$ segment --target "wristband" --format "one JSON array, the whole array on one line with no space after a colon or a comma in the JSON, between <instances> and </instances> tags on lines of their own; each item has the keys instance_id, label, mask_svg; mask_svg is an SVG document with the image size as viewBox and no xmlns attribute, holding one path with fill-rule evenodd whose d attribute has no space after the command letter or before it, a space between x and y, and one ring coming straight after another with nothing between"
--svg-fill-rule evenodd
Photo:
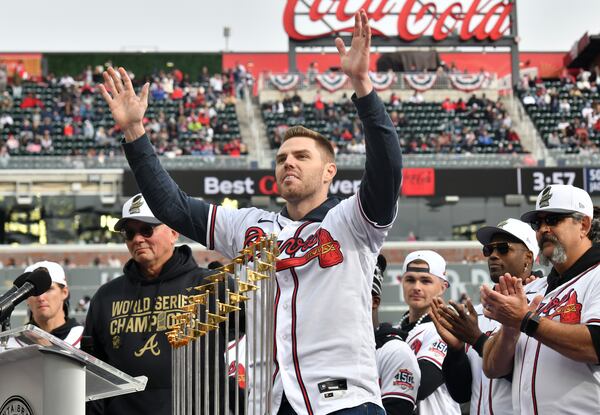
<instances>
[{"instance_id":1,"label":"wristband","mask_svg":"<svg viewBox=\"0 0 600 415\"><path fill-rule=\"evenodd\" d=\"M533 313L532 311L528 311L523 318L520 325L520 331L524 333L525 333L525 328L529 320Z\"/></svg>"},{"instance_id":2,"label":"wristband","mask_svg":"<svg viewBox=\"0 0 600 415\"><path fill-rule=\"evenodd\" d=\"M529 311L522 320L521 324L520 331L531 337L532 337L538 328L540 320L541 320L541 316L530 311Z\"/></svg>"},{"instance_id":3,"label":"wristband","mask_svg":"<svg viewBox=\"0 0 600 415\"><path fill-rule=\"evenodd\" d=\"M473 348L478 354L481 358L483 355L483 348L486 342L489 338L485 333L482 333L478 338L474 344L472 346Z\"/></svg>"}]
</instances>

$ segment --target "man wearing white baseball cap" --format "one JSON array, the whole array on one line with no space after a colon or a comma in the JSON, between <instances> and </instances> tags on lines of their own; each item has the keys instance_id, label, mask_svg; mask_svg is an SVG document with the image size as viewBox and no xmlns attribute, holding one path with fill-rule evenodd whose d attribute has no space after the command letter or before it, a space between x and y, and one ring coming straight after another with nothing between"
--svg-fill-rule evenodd
<instances>
[{"instance_id":1,"label":"man wearing white baseball cap","mask_svg":"<svg viewBox=\"0 0 600 415\"><path fill-rule=\"evenodd\" d=\"M501 275L497 290L482 287L481 296L485 316L501 323L501 330L484 345L483 370L487 376L495 378L513 373L512 391L514 411L521 414L597 413L600 406L600 304L600 248L591 242L597 238L592 200L584 190L568 185L554 185L546 187L537 197L536 209L523 215L522 220L529 222L534 230L541 250L540 257L554 265L547 279L547 287L528 304L524 287L519 279Z\"/></svg>"},{"instance_id":2,"label":"man wearing white baseball cap","mask_svg":"<svg viewBox=\"0 0 600 415\"><path fill-rule=\"evenodd\" d=\"M69 290L64 270L58 263L47 261L41 261L27 267L24 272L32 272L40 269L44 269L49 273L52 283L48 291L38 296L31 296L26 300L29 310L29 323L37 326L45 331L78 348L79 349L83 328L75 319L69 317Z\"/></svg>"},{"instance_id":3,"label":"man wearing white baseball cap","mask_svg":"<svg viewBox=\"0 0 600 415\"><path fill-rule=\"evenodd\" d=\"M499 323L484 316L481 305L474 307L469 298L465 306L451 302L448 308L441 299L435 299L432 308L432 316L438 332L448 345L448 354L443 364L443 374L450 395L458 402L462 403L470 401L470 413L506 415L513 414L511 383L505 379L490 380L482 372L482 355L484 345L491 335L501 329ZM479 242L483 244L483 255L487 257L490 276L494 284L498 284L500 276L507 274L520 278L525 283L544 275L540 272L532 273L532 267L539 250L535 233L529 224L509 217L495 226L486 226L479 229L476 234ZM537 293L545 283L545 279L536 282L537 287L530 290L533 294Z\"/></svg>"},{"instance_id":4,"label":"man wearing white baseball cap","mask_svg":"<svg viewBox=\"0 0 600 415\"><path fill-rule=\"evenodd\" d=\"M120 232L132 258L124 265L123 275L101 286L91 300L86 320L85 334L93 339L93 354L100 359L133 376L144 375L148 377L146 389L141 392L94 401L88 408L88 415L146 414L171 415L172 386L171 379L172 349L165 334L176 323L175 316L182 313L188 297L193 294L189 287L207 284L206 277L214 272L199 267L188 245L175 246L180 234L155 218L142 195L138 194L126 201L123 207L121 219L115 224L115 229ZM220 373L224 374L219 378L220 390L224 390L225 370L224 361L220 361ZM219 346L225 354L223 330L219 330ZM210 413L217 413L216 402L211 402ZM215 364L212 360L208 363L211 373L215 373ZM214 332L209 335L211 345L215 345ZM211 377L209 384L214 386L214 378ZM204 363L204 353L199 368Z\"/></svg>"},{"instance_id":5,"label":"man wearing white baseball cap","mask_svg":"<svg viewBox=\"0 0 600 415\"><path fill-rule=\"evenodd\" d=\"M407 333L406 342L416 355L421 373L421 381L417 398L418 413L422 415L439 414L460 415L460 407L450 396L445 386L442 374L442 365L447 353L447 346L438 333L429 315L434 298L442 295L449 285L446 273L446 262L442 256L432 250L421 250L409 253L404 261L401 280L404 300L409 309L400 322L398 327Z\"/></svg>"}]
</instances>

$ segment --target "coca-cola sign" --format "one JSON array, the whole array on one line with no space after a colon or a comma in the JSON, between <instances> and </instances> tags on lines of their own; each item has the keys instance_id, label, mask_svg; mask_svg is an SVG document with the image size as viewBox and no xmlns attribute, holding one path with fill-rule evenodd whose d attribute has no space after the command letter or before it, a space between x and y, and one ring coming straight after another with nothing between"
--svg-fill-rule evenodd
<instances>
[{"instance_id":1,"label":"coca-cola sign","mask_svg":"<svg viewBox=\"0 0 600 415\"><path fill-rule=\"evenodd\" d=\"M374 35L389 37L398 37L408 43L424 36L430 36L436 41L442 41L455 34L463 41L496 41L509 33L511 23L510 14L514 5L511 0L432 0L428 2L423 0L287 0L284 15L284 27L291 39L305 41L343 32L351 32L354 24L353 15L361 8L366 10Z\"/></svg>"}]
</instances>

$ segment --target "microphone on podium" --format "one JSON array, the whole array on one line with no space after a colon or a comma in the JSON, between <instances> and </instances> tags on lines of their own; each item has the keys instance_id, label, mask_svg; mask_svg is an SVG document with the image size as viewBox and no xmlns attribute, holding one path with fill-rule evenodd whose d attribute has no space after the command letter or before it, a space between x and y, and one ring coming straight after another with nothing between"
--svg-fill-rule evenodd
<instances>
[{"instance_id":1,"label":"microphone on podium","mask_svg":"<svg viewBox=\"0 0 600 415\"><path fill-rule=\"evenodd\" d=\"M42 269L38 269L30 273L21 274L14 282L14 286L1 296L0 297L0 321L4 321L11 314L15 307L17 305L26 299L31 296L38 296L46 292L50 287L52 283L52 279L47 271Z\"/></svg>"}]
</instances>

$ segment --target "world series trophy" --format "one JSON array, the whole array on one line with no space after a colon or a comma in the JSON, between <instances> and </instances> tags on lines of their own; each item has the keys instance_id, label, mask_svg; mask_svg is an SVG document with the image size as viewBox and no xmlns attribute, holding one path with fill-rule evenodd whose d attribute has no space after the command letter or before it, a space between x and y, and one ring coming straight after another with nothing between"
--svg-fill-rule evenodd
<instances>
[{"instance_id":1,"label":"world series trophy","mask_svg":"<svg viewBox=\"0 0 600 415\"><path fill-rule=\"evenodd\" d=\"M205 278L208 283L189 289L196 293L188 297L182 313L176 316L172 330L166 333L172 349L172 414L179 415L220 414L222 409L224 415L271 414L272 376L274 366L273 362L275 277L278 249L276 236L272 235L249 245L230 263L216 269L216 273ZM243 303L246 308L245 330L247 342L243 358L246 363L244 373L240 373L240 323L240 311ZM235 339L235 368L230 369L229 354L218 344L224 337L224 347ZM231 389L227 374L233 374L235 381ZM230 323L233 324L233 339L230 339ZM230 393L236 398L231 409ZM242 389L244 398L242 402L239 397ZM249 400L250 390L254 397Z\"/></svg>"}]
</instances>

